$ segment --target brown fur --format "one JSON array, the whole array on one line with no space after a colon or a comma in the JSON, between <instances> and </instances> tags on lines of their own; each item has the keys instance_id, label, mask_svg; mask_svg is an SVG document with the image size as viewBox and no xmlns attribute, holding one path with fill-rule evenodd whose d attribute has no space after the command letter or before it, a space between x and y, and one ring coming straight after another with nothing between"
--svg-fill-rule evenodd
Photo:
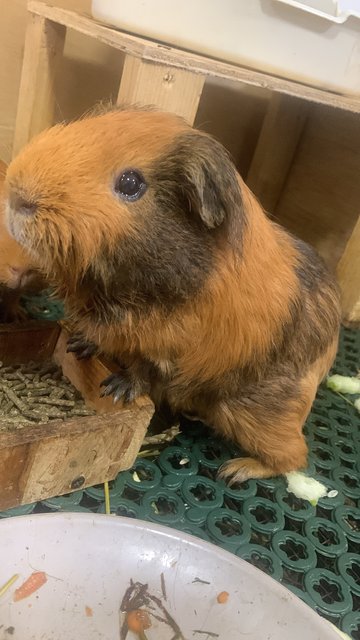
<instances>
[{"instance_id":1,"label":"brown fur","mask_svg":"<svg viewBox=\"0 0 360 640\"><path fill-rule=\"evenodd\" d=\"M25 319L26 315L20 304L21 294L35 292L44 287L44 282L40 275L36 270L24 248L15 241L11 236L6 228L4 216L4 206L3 179L5 178L6 166L4 163L0 163L0 317L1 321L9 322L21 320Z\"/></svg>"},{"instance_id":2,"label":"brown fur","mask_svg":"<svg viewBox=\"0 0 360 640\"><path fill-rule=\"evenodd\" d=\"M28 249L62 295L79 331L106 353L119 359L126 368L121 370L121 393L130 399L140 392L149 392L158 407L169 406L173 414L183 413L195 416L244 448L252 457L232 460L221 472L235 481L284 473L305 466L307 450L302 431L319 383L330 367L335 354L339 327L339 300L336 286L316 253L269 220L252 193L246 187L221 145L205 134L191 130L182 120L170 114L127 109L90 117L66 126L60 125L36 137L11 165L8 172L8 226L15 238ZM140 170L148 186L144 195L135 202L124 202L113 192L116 177L129 167ZM117 381L108 383L107 392L115 390Z\"/></svg>"}]
</instances>

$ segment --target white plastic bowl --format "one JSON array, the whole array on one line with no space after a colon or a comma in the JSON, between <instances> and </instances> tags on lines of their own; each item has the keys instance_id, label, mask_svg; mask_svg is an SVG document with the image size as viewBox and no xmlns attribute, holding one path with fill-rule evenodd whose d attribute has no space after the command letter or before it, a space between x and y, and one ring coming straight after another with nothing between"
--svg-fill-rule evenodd
<instances>
[{"instance_id":1,"label":"white plastic bowl","mask_svg":"<svg viewBox=\"0 0 360 640\"><path fill-rule=\"evenodd\" d=\"M345 94L360 94L360 45L360 0L223 0L219 3L215 0L127 0L92 0L92 14L94 18L124 30L238 64Z\"/></svg>"},{"instance_id":2,"label":"white plastic bowl","mask_svg":"<svg viewBox=\"0 0 360 640\"><path fill-rule=\"evenodd\" d=\"M282 586L249 564L215 546L188 535L163 527L126 518L78 513L64 514L57 513L11 518L0 521L0 588L13 574L20 573L19 579L0 599L0 640L119 640L119 605L131 579L148 584L150 592L159 597L179 625L186 640L212 640L215 636L194 634L194 630L210 631L222 640L338 640L339 636L329 624ZM13 601L14 590L35 570L46 571L47 583L31 596L18 602ZM153 620L153 626L146 632L149 640L171 640L174 634L162 623ZM227 604L218 604L216 595L224 590L230 593ZM161 572L165 580L167 600L162 599ZM87 617L85 607L89 607L94 615ZM136 636L129 632L126 640L135 640ZM196 577L209 583L197 582Z\"/></svg>"}]
</instances>

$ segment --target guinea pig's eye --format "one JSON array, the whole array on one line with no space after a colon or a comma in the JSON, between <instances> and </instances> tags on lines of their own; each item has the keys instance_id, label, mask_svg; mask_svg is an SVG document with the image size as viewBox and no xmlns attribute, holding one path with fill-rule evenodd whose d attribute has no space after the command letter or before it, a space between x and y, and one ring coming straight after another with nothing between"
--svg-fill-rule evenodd
<instances>
[{"instance_id":1,"label":"guinea pig's eye","mask_svg":"<svg viewBox=\"0 0 360 640\"><path fill-rule=\"evenodd\" d=\"M133 201L139 199L143 195L146 190L147 186L143 177L139 171L131 169L125 171L116 179L115 186L115 192L122 198L129 201Z\"/></svg>"}]
</instances>

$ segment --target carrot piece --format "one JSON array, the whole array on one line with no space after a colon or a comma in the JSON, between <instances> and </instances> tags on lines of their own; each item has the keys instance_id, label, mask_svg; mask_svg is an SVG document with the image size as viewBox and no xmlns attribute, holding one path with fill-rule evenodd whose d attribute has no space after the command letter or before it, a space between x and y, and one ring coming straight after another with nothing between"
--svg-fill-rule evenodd
<instances>
[{"instance_id":1,"label":"carrot piece","mask_svg":"<svg viewBox=\"0 0 360 640\"><path fill-rule=\"evenodd\" d=\"M137 634L143 633L145 629L151 628L151 621L149 615L146 611L139 609L135 610L132 610L127 613L126 619L129 630Z\"/></svg>"},{"instance_id":2,"label":"carrot piece","mask_svg":"<svg viewBox=\"0 0 360 640\"><path fill-rule=\"evenodd\" d=\"M40 588L47 582L47 578L45 572L40 571L38 572L33 572L30 576L19 588L15 590L13 598L14 602L19 601L31 595Z\"/></svg>"},{"instance_id":3,"label":"carrot piece","mask_svg":"<svg viewBox=\"0 0 360 640\"><path fill-rule=\"evenodd\" d=\"M220 604L226 604L226 601L227 603L229 597L229 593L226 591L221 591L217 596L217 602Z\"/></svg>"}]
</instances>

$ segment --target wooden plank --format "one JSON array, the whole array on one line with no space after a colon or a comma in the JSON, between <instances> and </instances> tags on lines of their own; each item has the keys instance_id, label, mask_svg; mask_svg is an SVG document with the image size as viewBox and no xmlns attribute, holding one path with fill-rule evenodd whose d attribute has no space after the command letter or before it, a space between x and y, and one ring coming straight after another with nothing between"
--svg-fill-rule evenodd
<instances>
[{"instance_id":1,"label":"wooden plank","mask_svg":"<svg viewBox=\"0 0 360 640\"><path fill-rule=\"evenodd\" d=\"M0 324L0 361L5 365L25 363L32 360L41 362L51 358L59 336L60 328L57 323L49 322L40 322L32 321L19 324Z\"/></svg>"},{"instance_id":2,"label":"wooden plank","mask_svg":"<svg viewBox=\"0 0 360 640\"><path fill-rule=\"evenodd\" d=\"M272 212L274 211L289 173L304 126L308 112L308 103L285 95L274 93L270 99L246 181L248 185L259 199L266 210Z\"/></svg>"},{"instance_id":3,"label":"wooden plank","mask_svg":"<svg viewBox=\"0 0 360 640\"><path fill-rule=\"evenodd\" d=\"M119 472L128 468L133 464L146 432L152 413L149 407L127 409L113 414L102 415L101 419L97 416L69 420L65 422L54 422L49 425L35 425L30 429L23 429L16 432L0 433L0 510L45 499L57 495L62 495L71 491L114 479Z\"/></svg>"},{"instance_id":4,"label":"wooden plank","mask_svg":"<svg viewBox=\"0 0 360 640\"><path fill-rule=\"evenodd\" d=\"M21 495L19 487L19 478L21 478L21 471L24 467L28 451L28 445L26 444L21 446L0 448L0 510L5 510L17 506L21 503Z\"/></svg>"},{"instance_id":5,"label":"wooden plank","mask_svg":"<svg viewBox=\"0 0 360 640\"><path fill-rule=\"evenodd\" d=\"M342 293L342 306L345 318L349 322L360 322L360 218L359 218L354 229L343 255L338 265L337 274Z\"/></svg>"},{"instance_id":6,"label":"wooden plank","mask_svg":"<svg viewBox=\"0 0 360 640\"><path fill-rule=\"evenodd\" d=\"M116 30L98 23L88 16L79 14L73 11L50 6L38 0L30 0L28 7L29 11L96 39L110 46L147 61L155 62L209 76L226 79L259 87L337 108L360 113L360 98L349 96L344 96L295 82L203 56L190 52L176 49L172 47Z\"/></svg>"},{"instance_id":7,"label":"wooden plank","mask_svg":"<svg viewBox=\"0 0 360 640\"><path fill-rule=\"evenodd\" d=\"M10 447L20 446L33 444L45 438L68 438L71 434L79 436L88 432L96 432L100 427L114 426L122 421L129 429L132 418L137 421L136 415L151 417L153 409L151 405L139 408L133 406L126 408L120 408L116 412L109 414L70 418L64 421L53 420L47 423L33 423L30 428L25 427L15 430L0 430L0 449Z\"/></svg>"},{"instance_id":8,"label":"wooden plank","mask_svg":"<svg viewBox=\"0 0 360 640\"><path fill-rule=\"evenodd\" d=\"M126 55L124 65L117 102L134 104L153 105L165 110L176 113L186 119L190 124L194 122L206 76L182 69L177 69L168 65L146 61L131 55Z\"/></svg>"},{"instance_id":9,"label":"wooden plank","mask_svg":"<svg viewBox=\"0 0 360 640\"><path fill-rule=\"evenodd\" d=\"M358 115L348 112L341 112L313 105L297 150L290 172L275 211L275 219L290 231L315 247L334 272L359 217L360 185L358 178L360 162L360 120Z\"/></svg>"},{"instance_id":10,"label":"wooden plank","mask_svg":"<svg viewBox=\"0 0 360 640\"><path fill-rule=\"evenodd\" d=\"M63 51L66 29L63 25L55 23L40 15L30 14L26 35L23 64L19 93L13 148L13 156L36 134L53 124L55 101L54 78L58 61Z\"/></svg>"}]
</instances>

